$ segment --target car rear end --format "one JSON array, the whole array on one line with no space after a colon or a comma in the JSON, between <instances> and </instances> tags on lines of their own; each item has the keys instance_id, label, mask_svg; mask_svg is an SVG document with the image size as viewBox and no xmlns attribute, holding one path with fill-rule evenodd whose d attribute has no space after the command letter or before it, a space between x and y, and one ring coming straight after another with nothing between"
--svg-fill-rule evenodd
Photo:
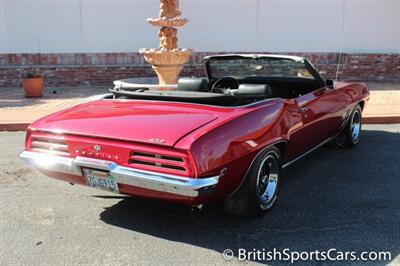
<instances>
[{"instance_id":1,"label":"car rear end","mask_svg":"<svg viewBox=\"0 0 400 266\"><path fill-rule=\"evenodd\" d=\"M201 202L203 198L212 192L218 183L220 176L213 176L198 178L195 165L189 151L163 146L156 143L144 143L108 138L103 138L64 133L28 129L25 150L19 155L24 161L48 176L66 181L73 184L79 184L118 193L153 198L165 199L193 204Z\"/></svg>"}]
</instances>

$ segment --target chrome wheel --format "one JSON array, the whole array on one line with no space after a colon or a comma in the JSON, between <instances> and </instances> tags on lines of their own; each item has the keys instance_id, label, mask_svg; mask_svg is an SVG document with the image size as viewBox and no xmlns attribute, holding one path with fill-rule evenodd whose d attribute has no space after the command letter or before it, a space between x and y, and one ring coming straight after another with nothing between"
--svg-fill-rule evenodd
<instances>
[{"instance_id":1,"label":"chrome wheel","mask_svg":"<svg viewBox=\"0 0 400 266\"><path fill-rule=\"evenodd\" d=\"M339 148L340 147L345 147L350 148L355 147L359 143L361 135L362 125L362 110L361 105L356 105L358 106L355 106L351 113L347 122L346 125L343 130L340 134L335 140L335 144L337 144Z\"/></svg>"},{"instance_id":2,"label":"chrome wheel","mask_svg":"<svg viewBox=\"0 0 400 266\"><path fill-rule=\"evenodd\" d=\"M357 110L356 110L353 115L351 123L351 133L353 143L358 141L361 129L361 115L359 111Z\"/></svg>"},{"instance_id":3,"label":"chrome wheel","mask_svg":"<svg viewBox=\"0 0 400 266\"><path fill-rule=\"evenodd\" d=\"M279 175L279 162L277 157L272 154L268 154L262 162L258 171L257 182L257 191L259 203L262 208L266 208L276 200L276 196L278 187Z\"/></svg>"},{"instance_id":4,"label":"chrome wheel","mask_svg":"<svg viewBox=\"0 0 400 266\"><path fill-rule=\"evenodd\" d=\"M280 188L281 162L280 160L281 156L280 150L274 146L269 146L260 151L254 159L246 176L238 190L224 200L224 208L227 213L244 216L257 216L265 214L273 207L277 200Z\"/></svg>"}]
</instances>

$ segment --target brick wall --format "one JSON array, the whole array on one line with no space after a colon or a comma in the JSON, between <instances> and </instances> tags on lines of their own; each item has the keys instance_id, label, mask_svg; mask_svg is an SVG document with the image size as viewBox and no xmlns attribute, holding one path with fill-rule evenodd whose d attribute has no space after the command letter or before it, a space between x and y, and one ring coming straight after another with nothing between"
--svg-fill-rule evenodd
<instances>
[{"instance_id":1,"label":"brick wall","mask_svg":"<svg viewBox=\"0 0 400 266\"><path fill-rule=\"evenodd\" d=\"M112 85L113 80L125 78L155 76L150 66L144 61L143 56L137 53L77 53L75 54L0 54L0 87L15 87L20 86L22 73L33 70L45 76L46 86ZM365 81L400 81L400 54L342 54L341 66L338 79L344 80ZM338 53L286 53L286 54L303 56L307 58L320 70L327 72L327 77L334 77L339 57ZM222 53L207 53L197 52L192 55L181 76L205 76L205 71L201 60L206 55Z\"/></svg>"}]
</instances>

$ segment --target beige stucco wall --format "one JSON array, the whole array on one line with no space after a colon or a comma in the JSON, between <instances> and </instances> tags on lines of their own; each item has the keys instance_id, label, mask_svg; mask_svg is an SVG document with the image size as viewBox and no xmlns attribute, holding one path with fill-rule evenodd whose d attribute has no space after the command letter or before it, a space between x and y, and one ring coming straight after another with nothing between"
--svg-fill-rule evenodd
<instances>
[{"instance_id":1,"label":"beige stucco wall","mask_svg":"<svg viewBox=\"0 0 400 266\"><path fill-rule=\"evenodd\" d=\"M190 22L180 33L180 46L193 48L198 51L223 51L336 52L340 50L342 34L344 30L343 51L351 53L400 53L400 0L310 0L181 0L180 5L185 17L189 18ZM158 45L157 30L146 23L145 18L158 15L158 0L0 0L0 53L38 53L115 52L134 52L143 47L154 47Z\"/></svg>"}]
</instances>

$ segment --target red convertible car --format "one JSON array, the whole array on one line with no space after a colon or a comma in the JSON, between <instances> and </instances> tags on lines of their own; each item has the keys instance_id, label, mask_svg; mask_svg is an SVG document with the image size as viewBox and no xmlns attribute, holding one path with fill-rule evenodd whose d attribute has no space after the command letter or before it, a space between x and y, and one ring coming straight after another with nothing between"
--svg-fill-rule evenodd
<instances>
[{"instance_id":1,"label":"red convertible car","mask_svg":"<svg viewBox=\"0 0 400 266\"><path fill-rule=\"evenodd\" d=\"M338 82L323 78L308 60L301 57L277 55L223 55L206 57L205 62L208 79L194 78L181 78L175 91L155 91L144 87L132 89L117 87L102 99L82 104L47 116L31 124L27 131L26 148L19 156L26 162L50 177L123 194L173 201L196 206L211 201L223 199L226 212L239 215L258 215L267 212L276 202L282 177L281 170L320 146L330 141L351 148L359 143L362 111L370 93L365 84Z\"/></svg>"}]
</instances>

